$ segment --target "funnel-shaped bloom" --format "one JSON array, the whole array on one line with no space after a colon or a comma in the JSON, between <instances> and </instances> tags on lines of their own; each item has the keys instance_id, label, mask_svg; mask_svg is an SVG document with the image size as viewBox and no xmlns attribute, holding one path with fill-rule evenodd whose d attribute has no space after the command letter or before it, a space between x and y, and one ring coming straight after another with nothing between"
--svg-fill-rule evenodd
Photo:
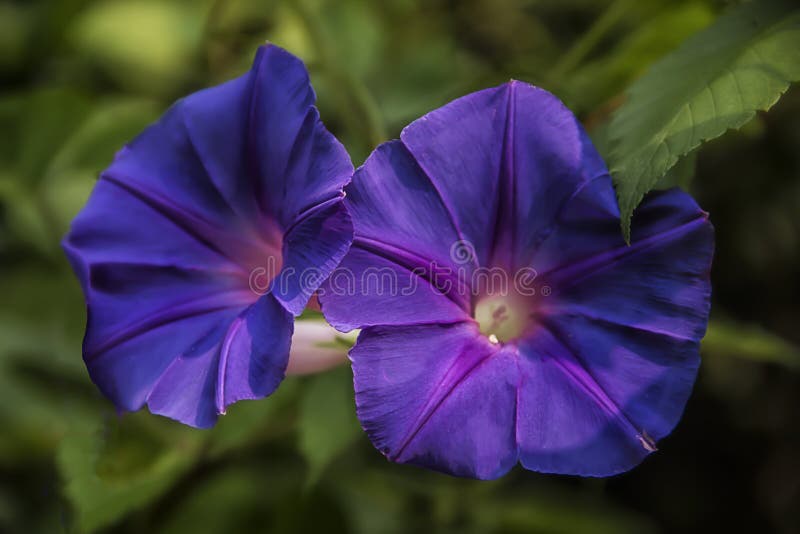
<instances>
[{"instance_id":1,"label":"funnel-shaped bloom","mask_svg":"<svg viewBox=\"0 0 800 534\"><path fill-rule=\"evenodd\" d=\"M86 206L77 217L63 245L84 289L88 311L84 358L93 382L122 410L136 410L147 404L150 410L194 426L207 427L234 401L269 396L284 378L295 316L301 313L311 295L345 255L352 239L352 225L342 202L342 189L353 172L346 150L321 124L306 70L300 60L275 46L260 47L251 71L241 77L179 100L162 118L122 150L101 176Z\"/></svg>"},{"instance_id":2,"label":"funnel-shaped bloom","mask_svg":"<svg viewBox=\"0 0 800 534\"><path fill-rule=\"evenodd\" d=\"M515 81L461 98L415 121L402 132L401 139L381 145L358 171L346 192L356 236L349 254L323 287L322 310L339 329L364 328L351 354L358 414L374 445L392 461L411 463L462 476L493 478L503 474L518 462L535 471L601 476L618 473L637 465L677 423L692 388L699 362L698 347L708 319L713 231L706 215L686 193L676 190L651 194L636 212L630 247L621 238L618 208L607 169L575 117L552 94Z\"/></svg>"}]
</instances>

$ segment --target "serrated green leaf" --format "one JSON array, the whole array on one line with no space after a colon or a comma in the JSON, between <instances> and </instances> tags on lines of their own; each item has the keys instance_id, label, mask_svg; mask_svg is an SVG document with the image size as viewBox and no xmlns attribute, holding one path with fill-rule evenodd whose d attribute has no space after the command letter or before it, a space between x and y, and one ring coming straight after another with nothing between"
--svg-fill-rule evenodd
<instances>
[{"instance_id":1,"label":"serrated green leaf","mask_svg":"<svg viewBox=\"0 0 800 534\"><path fill-rule=\"evenodd\" d=\"M648 23L637 28L625 37L607 54L587 63L568 76L559 94L575 113L594 110L620 93L621 90L643 73L646 68L661 57L673 50L688 37L708 26L714 19L713 13L707 5L699 3L670 4L660 11L647 17Z\"/></svg>"},{"instance_id":2,"label":"serrated green leaf","mask_svg":"<svg viewBox=\"0 0 800 534\"><path fill-rule=\"evenodd\" d=\"M669 189L675 187L679 187L687 191L695 174L698 150L696 150L683 157L659 179L653 189Z\"/></svg>"},{"instance_id":3,"label":"serrated green leaf","mask_svg":"<svg viewBox=\"0 0 800 534\"><path fill-rule=\"evenodd\" d=\"M339 367L330 371L310 377L301 404L299 424L299 448L309 464L309 483L315 482L328 464L347 448L360 435L360 428L355 415L355 405L353 397L352 376L349 367Z\"/></svg>"},{"instance_id":4,"label":"serrated green leaf","mask_svg":"<svg viewBox=\"0 0 800 534\"><path fill-rule=\"evenodd\" d=\"M696 35L652 67L650 71L630 88L627 101L614 116L610 128L612 147L610 165L617 189L624 236L629 239L631 214L642 198L679 159L704 141L717 137L730 128L738 128L752 118L756 111L769 109L792 82L800 79L800 7L787 0L766 0L743 4L718 19L712 26Z\"/></svg>"}]
</instances>

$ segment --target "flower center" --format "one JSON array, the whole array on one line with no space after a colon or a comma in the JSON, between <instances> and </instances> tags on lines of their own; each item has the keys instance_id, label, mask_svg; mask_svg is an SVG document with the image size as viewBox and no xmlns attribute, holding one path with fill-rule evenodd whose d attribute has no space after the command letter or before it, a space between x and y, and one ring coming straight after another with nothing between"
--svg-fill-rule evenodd
<instances>
[{"instance_id":1,"label":"flower center","mask_svg":"<svg viewBox=\"0 0 800 534\"><path fill-rule=\"evenodd\" d=\"M253 294L254 300L268 292L273 280L281 271L283 264L281 235L276 228L269 226L262 233L260 241L242 253L242 265L247 270L248 278L247 282L249 291Z\"/></svg>"},{"instance_id":2,"label":"flower center","mask_svg":"<svg viewBox=\"0 0 800 534\"><path fill-rule=\"evenodd\" d=\"M531 303L524 297L514 294L504 294L500 295L490 295L482 297L477 301L474 310L474 318L478 322L481 333L489 338L492 343L508 342L521 336L525 330L529 328L531 321Z\"/></svg>"}]
</instances>

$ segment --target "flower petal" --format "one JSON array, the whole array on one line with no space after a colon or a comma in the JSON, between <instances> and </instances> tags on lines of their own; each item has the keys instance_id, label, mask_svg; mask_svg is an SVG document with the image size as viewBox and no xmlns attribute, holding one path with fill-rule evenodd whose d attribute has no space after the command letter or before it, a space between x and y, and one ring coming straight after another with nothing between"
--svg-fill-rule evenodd
<instances>
[{"instance_id":1,"label":"flower petal","mask_svg":"<svg viewBox=\"0 0 800 534\"><path fill-rule=\"evenodd\" d=\"M573 352L548 330L541 330L533 337L520 345L520 371L522 378L518 396L517 434L519 442L519 457L523 466L534 471L589 476L607 476L627 470L639 463L651 451L638 438L647 439L640 429L629 420L624 411L594 379L591 372ZM609 349L604 343L602 349Z\"/></svg>"},{"instance_id":2,"label":"flower petal","mask_svg":"<svg viewBox=\"0 0 800 534\"><path fill-rule=\"evenodd\" d=\"M453 246L460 244L460 236L439 194L399 140L380 145L357 172L347 190L346 204L353 218L355 235L351 253L325 286L320 298L327 319L334 325L347 330L375 324L412 324L459 320L464 318L469 306L469 293L459 286L458 272L466 276L472 272L474 258L459 259L452 254ZM362 305L352 306L350 302L356 295L364 301ZM446 295L440 305L436 303L436 296Z\"/></svg>"},{"instance_id":3,"label":"flower petal","mask_svg":"<svg viewBox=\"0 0 800 534\"><path fill-rule=\"evenodd\" d=\"M423 117L404 130L400 139L440 198L456 234L447 226L425 201L420 212L403 200L394 210L390 195L380 190L384 176L390 184L403 162L383 157L384 164L372 167L373 179L363 182L364 197L374 194L373 209L352 209L356 240L342 266L354 266L359 273L388 266L412 270L422 259L442 257L448 245L430 237L430 229L413 230L417 216L423 224L474 244L478 268L501 268L516 284L520 268L536 270L536 295L516 288L525 306L497 309L495 323L517 313L528 322L510 338L483 337L473 319L475 299L466 306L447 291L431 291L397 299L382 299L367 287L345 296L322 296L323 309L339 328L367 327L351 352L360 418L375 445L394 461L415 463L454 474L481 477L499 476L519 459L527 469L602 477L623 471L639 463L677 423L697 375L699 338L704 334L708 313L713 232L706 216L686 194L676 190L650 195L636 213L631 246L622 241L616 198L608 171L575 117L553 95L531 86L513 82L463 97ZM408 230L395 242L379 239L395 225ZM358 240L359 227L369 228L375 238ZM379 148L376 153L402 152L395 143Z\"/></svg>"},{"instance_id":4,"label":"flower petal","mask_svg":"<svg viewBox=\"0 0 800 534\"><path fill-rule=\"evenodd\" d=\"M490 229L494 227L497 211L498 182L503 156L503 141L506 130L509 86L505 84L498 87L484 90L459 98L411 123L401 132L401 140L412 154L425 174L430 178L450 212L463 238L474 246L478 262L485 266L491 254L492 237Z\"/></svg>"},{"instance_id":5,"label":"flower petal","mask_svg":"<svg viewBox=\"0 0 800 534\"><path fill-rule=\"evenodd\" d=\"M518 373L515 355L505 350L499 350L480 335L473 323L402 327L372 327L363 331L355 347L350 353L354 372L358 415L373 444L391 460L419 465L461 476L495 478L507 472L518 460L514 426Z\"/></svg>"},{"instance_id":6,"label":"flower petal","mask_svg":"<svg viewBox=\"0 0 800 534\"><path fill-rule=\"evenodd\" d=\"M86 359L87 368L94 383L120 410L133 411L140 409L146 402L156 384L180 356L199 358L207 353L206 358L213 358L218 352L218 341L231 321L236 317L238 310L226 309L210 313L184 317L145 331ZM183 412L180 421L197 426L208 426L216 417L213 393L202 399L202 406L198 403L198 399L187 392L185 396L187 403L194 406L192 413ZM211 380L216 378L212 364L194 359L206 367L202 369ZM196 369L185 380L199 382L205 380ZM210 382L210 392L213 392L213 382Z\"/></svg>"},{"instance_id":7,"label":"flower petal","mask_svg":"<svg viewBox=\"0 0 800 534\"><path fill-rule=\"evenodd\" d=\"M519 419L520 459L526 468L538 471L595 476L607 476L631 469L656 448L657 441L668 434L677 423L692 389L699 364L697 341L666 336L662 333L635 329L576 316L549 318L538 331L520 344L522 381L520 389Z\"/></svg>"},{"instance_id":8,"label":"flower petal","mask_svg":"<svg viewBox=\"0 0 800 534\"><path fill-rule=\"evenodd\" d=\"M301 314L311 296L338 265L349 249L351 244L353 232L350 217L340 197L336 197L333 201L317 206L288 231L284 239L284 262L283 269L273 283L271 291L290 313L296 316Z\"/></svg>"},{"instance_id":9,"label":"flower petal","mask_svg":"<svg viewBox=\"0 0 800 534\"><path fill-rule=\"evenodd\" d=\"M89 315L83 353L92 378L120 409L137 410L146 402L153 411L195 426L210 426L232 401L268 396L283 378L288 359L293 314L299 314L311 294L344 256L352 238L352 224L342 204L342 187L349 179L352 166L343 146L325 130L313 105L314 97L303 62L279 48L270 46L260 48L251 71L236 80L191 95L176 103L163 117L123 149L102 176L84 209L75 220L63 246L84 288ZM252 277L265 258L288 269L318 269L318 279L306 287L289 285L286 291L262 295L252 287Z\"/></svg>"},{"instance_id":10,"label":"flower petal","mask_svg":"<svg viewBox=\"0 0 800 534\"><path fill-rule=\"evenodd\" d=\"M526 265L531 245L551 231L556 213L580 184L598 175L607 174L605 166L573 114L552 94L528 84L514 81L462 97L418 119L403 130L401 138L441 194L465 239L474 244L480 265L499 265L510 267Z\"/></svg>"},{"instance_id":11,"label":"flower petal","mask_svg":"<svg viewBox=\"0 0 800 534\"><path fill-rule=\"evenodd\" d=\"M521 345L524 378L520 396L520 440L522 464L538 471L604 476L627 470L639 463L678 422L693 385L699 363L699 341L705 332L710 302L709 270L713 251L713 230L706 216L686 193L675 190L650 194L636 212L632 245L625 245L619 234L618 217L610 180L602 176L578 192L559 218L559 225L537 251L533 265L543 265L542 282L556 289L549 297L542 297L536 320L542 324L539 330ZM553 408L542 413L543 402Z\"/></svg>"},{"instance_id":12,"label":"flower petal","mask_svg":"<svg viewBox=\"0 0 800 534\"><path fill-rule=\"evenodd\" d=\"M376 249L365 250L356 242L340 265L322 285L319 294L319 299L323 313L330 324L342 331L377 325L408 325L458 322L469 318L468 312L464 310L460 302L454 302L432 284L429 278L414 272L414 263L399 265L397 257L384 258Z\"/></svg>"},{"instance_id":13,"label":"flower petal","mask_svg":"<svg viewBox=\"0 0 800 534\"><path fill-rule=\"evenodd\" d=\"M340 189L348 182L352 173L352 166L344 146L326 131L314 106L315 95L310 85L306 68L299 59L278 47L269 45L260 48L253 67L253 94L249 116L248 148L252 164L251 168L260 179L256 192L260 205L268 212L277 216L284 227L291 225L303 210L339 194Z\"/></svg>"},{"instance_id":14,"label":"flower petal","mask_svg":"<svg viewBox=\"0 0 800 534\"><path fill-rule=\"evenodd\" d=\"M292 329L291 317L271 295L266 295L231 321L221 337L221 329L211 330L208 335L175 358L153 387L147 401L151 411L201 428L213 426L219 414L224 414L227 406L239 400L264 398L273 392L284 378Z\"/></svg>"},{"instance_id":15,"label":"flower petal","mask_svg":"<svg viewBox=\"0 0 800 534\"><path fill-rule=\"evenodd\" d=\"M435 262L443 266L457 267L456 263L450 254L450 248L460 237L454 222L442 201L441 197L431 181L422 171L407 149L398 141L390 141L379 146L356 173L347 191L347 205L353 216L356 243L364 242L389 249L411 250L424 261Z\"/></svg>"},{"instance_id":16,"label":"flower petal","mask_svg":"<svg viewBox=\"0 0 800 534\"><path fill-rule=\"evenodd\" d=\"M85 292L90 290L88 283L89 267L94 263L141 264L169 267L179 265L192 270L203 270L224 275L244 274L242 267L231 261L227 253L212 240L199 233L197 227L181 219L180 215L170 216L163 213L164 207L140 195L133 194L129 188L117 182L101 177L94 189L87 204L90 208L82 210L73 222L64 244L67 255L80 279Z\"/></svg>"},{"instance_id":17,"label":"flower petal","mask_svg":"<svg viewBox=\"0 0 800 534\"><path fill-rule=\"evenodd\" d=\"M576 117L551 93L525 83L511 82L508 126L503 172L501 176L500 214L494 234L495 263L515 268L527 265L539 242L544 239L556 228L558 215L569 203L575 193L589 182L599 177L609 179L606 167Z\"/></svg>"},{"instance_id":18,"label":"flower petal","mask_svg":"<svg viewBox=\"0 0 800 534\"><path fill-rule=\"evenodd\" d=\"M713 229L705 214L687 194L676 189L650 195L639 208L633 222L634 235L631 245L627 246L616 237L598 238L596 242L614 242L617 246L593 253L543 274L541 279L559 289L544 305L544 313L550 316L575 315L698 342L704 336L710 305L710 287L709 274L713 252Z\"/></svg>"}]
</instances>

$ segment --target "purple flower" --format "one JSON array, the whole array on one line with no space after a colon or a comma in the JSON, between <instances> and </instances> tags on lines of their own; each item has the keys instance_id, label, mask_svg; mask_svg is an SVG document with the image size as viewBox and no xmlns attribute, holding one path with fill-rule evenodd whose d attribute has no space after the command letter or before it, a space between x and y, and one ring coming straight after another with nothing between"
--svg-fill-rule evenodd
<instances>
[{"instance_id":1,"label":"purple flower","mask_svg":"<svg viewBox=\"0 0 800 534\"><path fill-rule=\"evenodd\" d=\"M342 201L342 188L351 178L352 166L344 148L321 124L306 70L301 61L276 46L260 47L251 70L244 76L184 98L169 109L163 117L122 150L102 176L63 244L84 289L88 311L84 358L93 382L122 410L136 410L147 404L151 411L197 427L211 427L229 403L268 396L278 387L286 370L294 319L302 312L311 295L345 255L352 239L352 225Z\"/></svg>"},{"instance_id":2,"label":"purple flower","mask_svg":"<svg viewBox=\"0 0 800 534\"><path fill-rule=\"evenodd\" d=\"M495 478L519 462L528 470L604 477L636 466L677 423L692 388L699 362L698 347L708 319L713 231L706 215L687 194L675 189L650 195L635 214L631 246L621 238L618 208L607 169L575 117L551 93L514 81L461 98L415 121L402 132L401 139L381 145L355 174L345 201L353 219L355 239L341 266L323 286L322 309L338 329L364 328L351 352L358 416L375 446L392 461L415 464L461 476Z\"/></svg>"}]
</instances>

